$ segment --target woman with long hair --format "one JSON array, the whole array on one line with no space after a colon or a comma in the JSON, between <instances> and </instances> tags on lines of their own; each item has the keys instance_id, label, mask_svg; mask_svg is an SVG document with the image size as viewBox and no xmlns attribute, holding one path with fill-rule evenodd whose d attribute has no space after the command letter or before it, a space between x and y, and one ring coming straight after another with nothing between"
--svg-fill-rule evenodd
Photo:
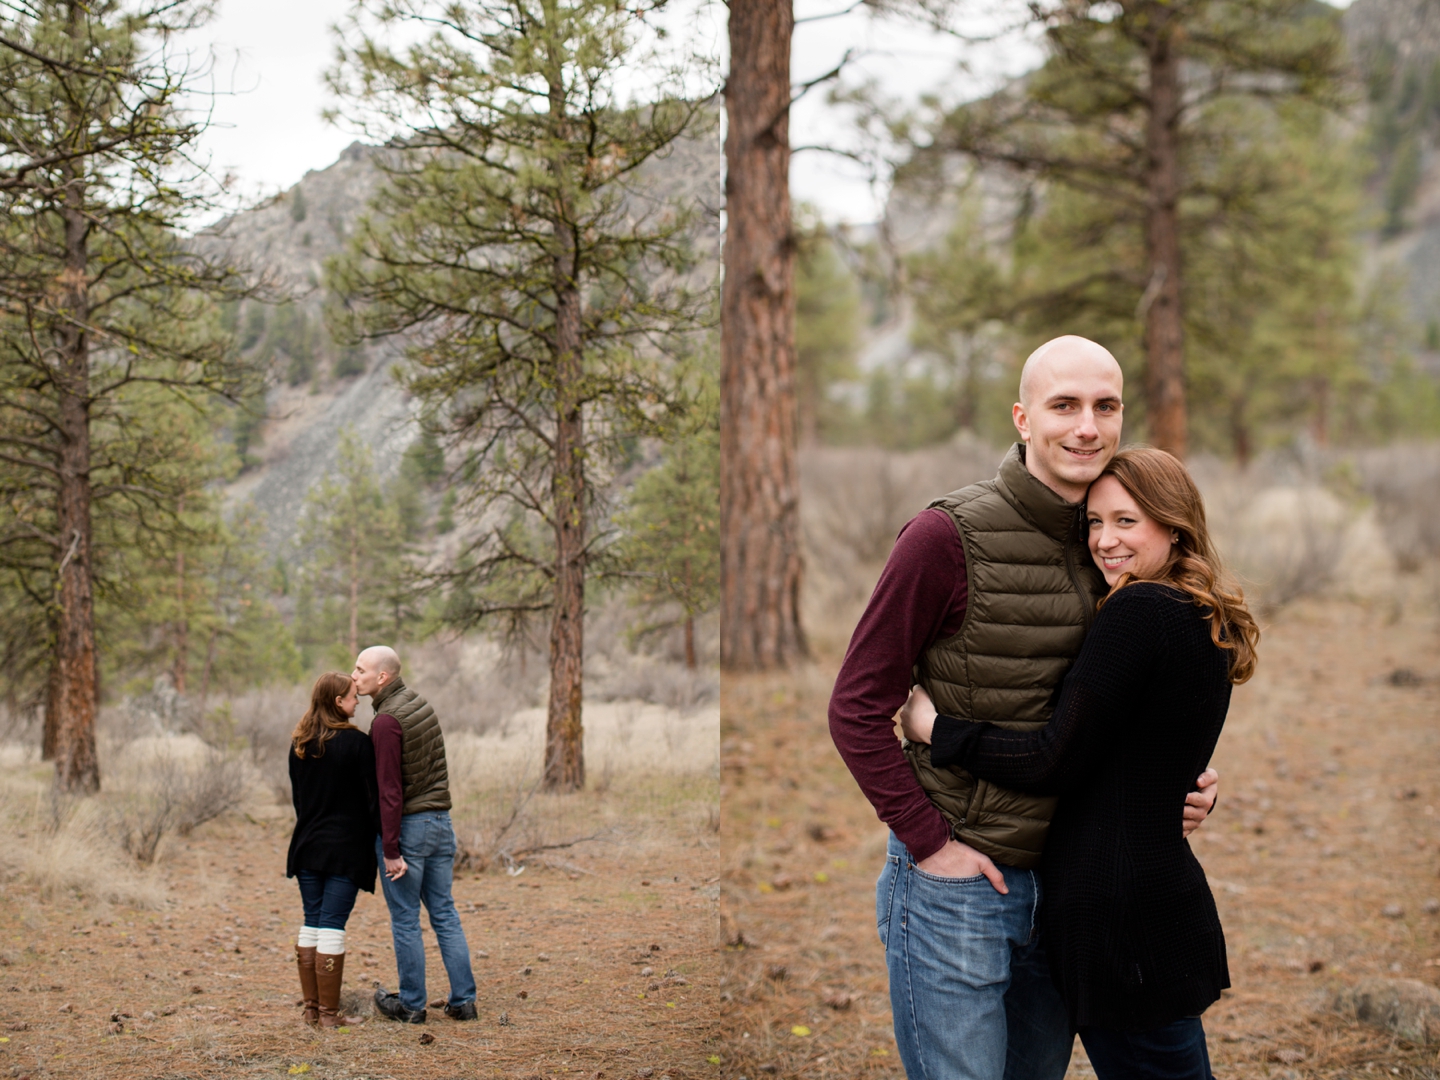
<instances>
[{"instance_id":1,"label":"woman with long hair","mask_svg":"<svg viewBox=\"0 0 1440 1080\"><path fill-rule=\"evenodd\" d=\"M377 834L378 802L374 752L370 738L351 722L359 699L351 676L336 672L323 673L313 686L310 706L293 731L288 763L296 821L287 859L287 877L297 878L305 917L297 939L296 954L307 1025L331 1028L340 1026L339 1001L344 969L345 927L360 889L374 893L376 879L375 838Z\"/></svg>"},{"instance_id":2,"label":"woman with long hair","mask_svg":"<svg viewBox=\"0 0 1440 1080\"><path fill-rule=\"evenodd\" d=\"M1203 870L1186 842L1175 810L1209 761L1226 717L1232 687L1253 675L1259 632L1239 589L1227 584L1207 528L1202 498L1182 463L1163 450L1134 448L1121 451L1089 489L1085 514L1090 552L1110 587L1044 729L1024 733L936 714L928 697L917 687L900 715L906 738L931 744L931 761L1013 789L1060 796L1043 857L1041 927L1053 976L1100 1080L1212 1080L1200 1015L1229 985L1224 937ZM989 884L981 878L954 880L956 888Z\"/></svg>"}]
</instances>

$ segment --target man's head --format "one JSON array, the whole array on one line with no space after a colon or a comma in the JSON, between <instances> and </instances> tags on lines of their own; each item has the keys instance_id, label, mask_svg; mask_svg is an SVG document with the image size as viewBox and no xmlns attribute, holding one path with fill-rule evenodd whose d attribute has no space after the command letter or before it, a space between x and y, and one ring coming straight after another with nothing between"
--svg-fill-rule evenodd
<instances>
[{"instance_id":1,"label":"man's head","mask_svg":"<svg viewBox=\"0 0 1440 1080\"><path fill-rule=\"evenodd\" d=\"M1097 478L1118 449L1121 430L1123 377L1120 367L1109 351L1092 341L1072 334L1051 340L1032 353L1024 365L1020 382L1020 401L1013 406L1012 417L1023 441L1027 444L1026 465L1031 474L1070 502L1081 502L1090 483Z\"/></svg>"},{"instance_id":2,"label":"man's head","mask_svg":"<svg viewBox=\"0 0 1440 1080\"><path fill-rule=\"evenodd\" d=\"M398 677L401 669L400 659L395 651L387 646L372 646L363 650L356 659L352 675L357 693L373 697Z\"/></svg>"}]
</instances>

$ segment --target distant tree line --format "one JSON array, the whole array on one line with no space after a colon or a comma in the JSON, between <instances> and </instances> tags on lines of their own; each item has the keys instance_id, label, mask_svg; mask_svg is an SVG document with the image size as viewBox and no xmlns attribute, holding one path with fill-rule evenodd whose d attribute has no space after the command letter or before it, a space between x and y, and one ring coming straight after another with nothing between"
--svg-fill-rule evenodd
<instances>
[{"instance_id":1,"label":"distant tree line","mask_svg":"<svg viewBox=\"0 0 1440 1080\"><path fill-rule=\"evenodd\" d=\"M823 439L908 447L935 441L962 427L1004 441L1018 365L1033 346L1060 332L1084 333L1110 346L1128 373L1127 433L1178 449L1205 449L1243 461L1303 433L1319 444L1364 442L1440 432L1440 387L1416 364L1416 352L1440 331L1406 325L1393 273L1366 274L1359 247L1367 228L1398 228L1407 202L1404 148L1435 122L1428 87L1440 87L1440 70L1386 67L1383 56L1368 58L1371 125L1358 131L1345 113L1354 83L1336 12L1281 0L1238 7L1201 0L1159 6L1139 1L1112 6L1044 9L1048 58L1039 69L985 100L892 119L894 135L912 149L895 182L912 197L930 195L950 231L894 266L876 244L850 245L821 231L800 246L797 338L822 344L812 355L802 351L800 386ZM911 313L913 357L904 370L854 371L854 344L834 336L841 320L882 319L902 305ZM1382 221L1367 190L1381 169ZM1165 88L1181 58L1190 66L1185 80Z\"/></svg>"}]
</instances>

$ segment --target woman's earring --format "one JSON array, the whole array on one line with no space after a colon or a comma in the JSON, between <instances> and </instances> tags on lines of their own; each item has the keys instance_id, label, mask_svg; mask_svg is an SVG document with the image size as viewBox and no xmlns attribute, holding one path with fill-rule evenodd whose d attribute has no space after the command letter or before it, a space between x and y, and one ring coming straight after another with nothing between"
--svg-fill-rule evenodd
<instances>
[{"instance_id":1,"label":"woman's earring","mask_svg":"<svg viewBox=\"0 0 1440 1080\"><path fill-rule=\"evenodd\" d=\"M1178 533L1172 531L1172 544L1178 544L1180 539Z\"/></svg>"}]
</instances>

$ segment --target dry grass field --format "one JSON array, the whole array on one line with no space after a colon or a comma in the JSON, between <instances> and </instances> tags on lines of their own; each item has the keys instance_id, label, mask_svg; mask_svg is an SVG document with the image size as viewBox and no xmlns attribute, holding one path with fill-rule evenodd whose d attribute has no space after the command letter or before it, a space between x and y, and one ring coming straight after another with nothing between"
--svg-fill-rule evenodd
<instances>
[{"instance_id":1,"label":"dry grass field","mask_svg":"<svg viewBox=\"0 0 1440 1080\"><path fill-rule=\"evenodd\" d=\"M300 917L298 891L283 875L292 816L272 799L276 777L259 777L245 805L183 835L168 835L148 871L107 847L104 815L72 811L58 832L46 824L47 769L13 754L2 762L11 840L0 904L0 1077L151 1078L297 1076L363 1078L697 1077L714 1074L719 958L715 947L718 862L714 706L684 712L637 704L596 705L588 740L593 781L588 791L567 797L538 794L525 769L538 717L525 713L481 736L458 734L453 741L457 830L469 854L454 891L474 957L480 1020L461 1025L432 1010L427 1026L402 1026L373 1015L341 1032L314 1032L300 1024L292 945ZM379 893L360 896L347 939L346 1003L364 1013L374 985L396 986L386 909ZM427 928L429 993L443 998L446 978ZM46 854L57 843L66 849L63 873Z\"/></svg>"},{"instance_id":2,"label":"dry grass field","mask_svg":"<svg viewBox=\"0 0 1440 1080\"><path fill-rule=\"evenodd\" d=\"M1222 774L1220 803L1193 845L1210 878L1226 931L1234 986L1205 1016L1216 1076L1227 1078L1440 1077L1440 1054L1345 1018L1331 1007L1338 993L1369 975L1436 981L1440 969L1440 763L1440 636L1434 580L1415 575L1386 603L1338 599L1299 601L1268 620L1258 677L1238 691L1214 761ZM825 708L839 652L829 645L825 657L799 676L726 679L722 702L723 928L729 942L723 989L723 1077L903 1077L892 1039L882 951L875 933L874 885L886 837L830 743ZM1070 1076L1092 1075L1078 1046Z\"/></svg>"}]
</instances>

